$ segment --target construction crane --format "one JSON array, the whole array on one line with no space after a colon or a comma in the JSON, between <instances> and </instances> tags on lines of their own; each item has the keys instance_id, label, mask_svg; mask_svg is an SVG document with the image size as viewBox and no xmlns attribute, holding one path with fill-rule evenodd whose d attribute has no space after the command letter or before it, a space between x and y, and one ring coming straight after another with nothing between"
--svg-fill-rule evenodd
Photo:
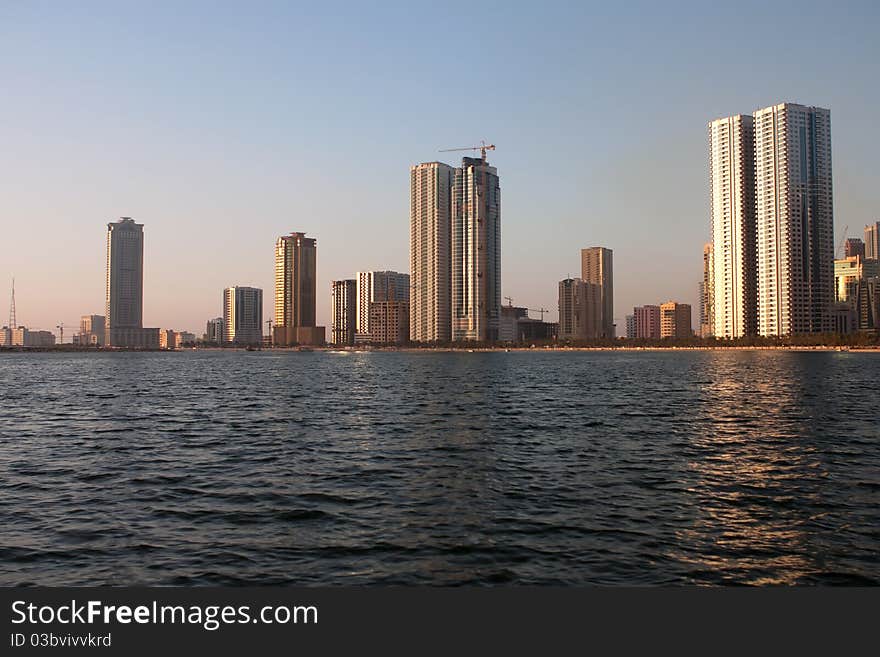
<instances>
[{"instance_id":1,"label":"construction crane","mask_svg":"<svg viewBox=\"0 0 880 657\"><path fill-rule=\"evenodd\" d=\"M486 144L484 140L481 140L481 145L477 146L457 148L442 149L437 152L471 151L475 151L479 150L483 161L486 162L486 151L491 150L495 150L495 144Z\"/></svg>"},{"instance_id":2,"label":"construction crane","mask_svg":"<svg viewBox=\"0 0 880 657\"><path fill-rule=\"evenodd\" d=\"M503 298L508 301L508 307L512 307L512 298L508 296L504 296Z\"/></svg>"},{"instance_id":3,"label":"construction crane","mask_svg":"<svg viewBox=\"0 0 880 657\"><path fill-rule=\"evenodd\" d=\"M60 330L60 337L59 344L63 344L64 340L64 329L65 325L62 321L60 324L55 327Z\"/></svg>"},{"instance_id":4,"label":"construction crane","mask_svg":"<svg viewBox=\"0 0 880 657\"><path fill-rule=\"evenodd\" d=\"M541 307L543 308L537 309L531 309L533 308L526 309L531 312L536 312L540 313L541 316L540 321L544 322L543 318L545 313L549 313L550 311Z\"/></svg>"},{"instance_id":5,"label":"construction crane","mask_svg":"<svg viewBox=\"0 0 880 657\"><path fill-rule=\"evenodd\" d=\"M835 253L836 253L835 258L840 260L841 256L841 249L843 249L845 245L846 240L846 236L848 232L848 224L844 228L842 237L839 243Z\"/></svg>"}]
</instances>

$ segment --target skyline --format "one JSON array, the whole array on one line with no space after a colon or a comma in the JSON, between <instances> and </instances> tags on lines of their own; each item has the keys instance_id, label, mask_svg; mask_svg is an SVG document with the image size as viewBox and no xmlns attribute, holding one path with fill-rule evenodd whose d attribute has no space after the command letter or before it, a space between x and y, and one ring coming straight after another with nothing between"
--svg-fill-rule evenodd
<instances>
[{"instance_id":1,"label":"skyline","mask_svg":"<svg viewBox=\"0 0 880 657\"><path fill-rule=\"evenodd\" d=\"M879 11L869 3L856 3L843 10L812 6L791 17L791 35L760 25L739 33L743 18L732 16L729 35L701 34L717 10L646 10L657 30L619 22L635 9L593 11L580 8L520 9L503 18L481 7L475 19L492 14L496 30L465 26L448 43L445 67L464 56L453 45L480 41L497 82L468 124L439 122L445 92L483 81L479 72L451 73L418 57L417 37L402 34L419 12L399 19L389 7L349 12L361 26L336 26L319 10L294 31L314 30L301 45L291 46L279 36L298 17L295 10L278 6L257 17L221 9L201 30L193 27L200 13L191 7L169 27L166 7L151 13L129 8L85 24L74 8L54 8L48 17L37 5L0 7L0 69L9 83L9 101L0 110L9 143L0 158L4 235L0 243L0 272L7 282L15 275L18 320L36 329L76 326L80 316L103 311L103 225L125 215L145 225L144 324L202 333L206 319L221 315L221 290L234 284L272 290L273 269L268 254L276 237L297 230L319 239L317 324L330 326L328 282L369 270L408 271L408 166L441 157L437 150L487 140L498 145L491 161L504 179L502 294L519 306L555 308L558 281L579 272L579 249L600 244L615 250L615 311L618 336L632 307L675 299L697 308L697 285L702 273L701 248L709 234L710 204L706 180L706 124L714 119L787 101L830 108L834 118L835 248L847 224L852 238L880 216L873 163L880 141L871 123L880 93L870 71L880 55L870 31ZM719 52L737 34L743 63L719 85L714 62L692 57L714 38ZM811 69L792 67L788 59L763 60L800 43L797 34L821 29L826 38L812 44ZM339 27L332 51L315 58L307 49ZM532 37L529 22L554 25L551 36ZM116 48L116 31L132 39L131 50ZM409 99L422 93L438 106L427 109ZM394 46L385 36L392 27L402 42ZM775 6L767 20L785 13ZM0 297L8 305L8 282Z\"/></svg>"}]
</instances>

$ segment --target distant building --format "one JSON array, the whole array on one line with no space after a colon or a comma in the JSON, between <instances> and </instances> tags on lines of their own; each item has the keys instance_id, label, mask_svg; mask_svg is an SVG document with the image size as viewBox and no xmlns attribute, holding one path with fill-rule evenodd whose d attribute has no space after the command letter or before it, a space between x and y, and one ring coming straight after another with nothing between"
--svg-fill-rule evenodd
<instances>
[{"instance_id":1,"label":"distant building","mask_svg":"<svg viewBox=\"0 0 880 657\"><path fill-rule=\"evenodd\" d=\"M106 301L105 326L105 344L112 347L146 348L159 348L159 330L155 328L143 328L142 310L143 306L143 260L144 244L143 225L135 223L130 217L122 217L119 221L108 224L107 239Z\"/></svg>"},{"instance_id":2,"label":"distant building","mask_svg":"<svg viewBox=\"0 0 880 657\"><path fill-rule=\"evenodd\" d=\"M363 339L368 340L370 332L369 321L371 303L381 301L410 301L410 275L392 271L363 271L357 273L356 333Z\"/></svg>"},{"instance_id":3,"label":"distant building","mask_svg":"<svg viewBox=\"0 0 880 657\"><path fill-rule=\"evenodd\" d=\"M673 338L680 339L693 337L692 322L691 314L692 310L690 305L671 301L660 305L660 338Z\"/></svg>"},{"instance_id":4,"label":"distant building","mask_svg":"<svg viewBox=\"0 0 880 657\"><path fill-rule=\"evenodd\" d=\"M204 342L219 345L223 343L223 333L224 321L222 317L208 320L206 324L206 329L204 337Z\"/></svg>"},{"instance_id":5,"label":"distant building","mask_svg":"<svg viewBox=\"0 0 880 657\"><path fill-rule=\"evenodd\" d=\"M105 342L106 332L106 324L104 316L96 315L82 315L80 322L80 331L77 343L84 346L88 345L99 346L103 346Z\"/></svg>"},{"instance_id":6,"label":"distant building","mask_svg":"<svg viewBox=\"0 0 880 657\"><path fill-rule=\"evenodd\" d=\"M357 281L352 279L331 281L331 344L342 346L354 344L357 320Z\"/></svg>"},{"instance_id":7,"label":"distant building","mask_svg":"<svg viewBox=\"0 0 880 657\"><path fill-rule=\"evenodd\" d=\"M703 253L703 278L699 286L700 308L700 335L704 338L708 338L715 335L714 324L714 302L715 288L714 265L714 247L713 243L708 243L704 246Z\"/></svg>"},{"instance_id":8,"label":"distant building","mask_svg":"<svg viewBox=\"0 0 880 657\"><path fill-rule=\"evenodd\" d=\"M865 226L864 232L865 259L880 260L880 220Z\"/></svg>"},{"instance_id":9,"label":"distant building","mask_svg":"<svg viewBox=\"0 0 880 657\"><path fill-rule=\"evenodd\" d=\"M164 349L170 349L172 350L177 348L177 342L176 331L169 329L159 329L159 348Z\"/></svg>"},{"instance_id":10,"label":"distant building","mask_svg":"<svg viewBox=\"0 0 880 657\"><path fill-rule=\"evenodd\" d=\"M849 301L855 297L859 282L865 279L880 276L880 260L866 260L859 256L849 256L834 261L834 268L835 294L834 301L837 303Z\"/></svg>"},{"instance_id":11,"label":"distant building","mask_svg":"<svg viewBox=\"0 0 880 657\"><path fill-rule=\"evenodd\" d=\"M876 332L880 331L880 277L872 277L863 279L859 282L856 297L855 309L859 330L864 331Z\"/></svg>"},{"instance_id":12,"label":"distant building","mask_svg":"<svg viewBox=\"0 0 880 657\"><path fill-rule=\"evenodd\" d=\"M559 324L558 335L560 340L594 340L601 337L602 330L602 298L601 285L587 282L577 278L568 278L559 282L558 308L559 312Z\"/></svg>"},{"instance_id":13,"label":"distant building","mask_svg":"<svg viewBox=\"0 0 880 657\"><path fill-rule=\"evenodd\" d=\"M655 340L659 340L661 336L661 327L660 306L654 305L644 305L646 306L635 307L633 311L635 319L635 337L639 339Z\"/></svg>"},{"instance_id":14,"label":"distant building","mask_svg":"<svg viewBox=\"0 0 880 657\"><path fill-rule=\"evenodd\" d=\"M52 332L42 330L32 331L25 327L17 327L9 331L9 343L4 346L37 347L45 347L54 346L56 342L55 336Z\"/></svg>"},{"instance_id":15,"label":"distant building","mask_svg":"<svg viewBox=\"0 0 880 657\"><path fill-rule=\"evenodd\" d=\"M400 345L409 341L410 331L409 322L410 314L409 303L405 301L382 301L370 303L370 325L371 329L370 342L377 344L389 344Z\"/></svg>"},{"instance_id":16,"label":"distant building","mask_svg":"<svg viewBox=\"0 0 880 657\"><path fill-rule=\"evenodd\" d=\"M865 248L865 244L860 238L849 238L845 240L845 257L853 257L857 256L863 259L866 257Z\"/></svg>"},{"instance_id":17,"label":"distant building","mask_svg":"<svg viewBox=\"0 0 880 657\"><path fill-rule=\"evenodd\" d=\"M197 336L193 333L184 331L179 331L181 332L176 332L176 344L178 348L185 346L191 346L195 344L197 340Z\"/></svg>"},{"instance_id":18,"label":"distant building","mask_svg":"<svg viewBox=\"0 0 880 657\"><path fill-rule=\"evenodd\" d=\"M511 305L501 306L498 339L503 342L514 342L518 341L518 328L517 326L519 319L528 317L528 313L527 308L521 307L515 307Z\"/></svg>"},{"instance_id":19,"label":"distant building","mask_svg":"<svg viewBox=\"0 0 880 657\"><path fill-rule=\"evenodd\" d=\"M635 315L626 315L626 339L634 339L636 336L636 330Z\"/></svg>"},{"instance_id":20,"label":"distant building","mask_svg":"<svg viewBox=\"0 0 880 657\"><path fill-rule=\"evenodd\" d=\"M451 244L451 291L452 341L494 342L498 340L501 305L501 205L500 182L497 169L486 162L484 150L482 158L463 157L461 166L455 170L452 197Z\"/></svg>"},{"instance_id":21,"label":"distant building","mask_svg":"<svg viewBox=\"0 0 880 657\"><path fill-rule=\"evenodd\" d=\"M410 339L415 342L449 342L451 338L451 240L453 168L440 162L429 162L412 166L410 172L410 287Z\"/></svg>"},{"instance_id":22,"label":"distant building","mask_svg":"<svg viewBox=\"0 0 880 657\"><path fill-rule=\"evenodd\" d=\"M613 298L613 253L611 249L599 246L586 248L581 250L582 272L581 280L598 288L598 299L589 298L588 302L595 305L587 313L597 321L598 328L595 337L611 339L615 337Z\"/></svg>"},{"instance_id":23,"label":"distant building","mask_svg":"<svg viewBox=\"0 0 880 657\"><path fill-rule=\"evenodd\" d=\"M0 330L0 346L12 346L12 330L7 326L3 326Z\"/></svg>"},{"instance_id":24,"label":"distant building","mask_svg":"<svg viewBox=\"0 0 880 657\"><path fill-rule=\"evenodd\" d=\"M263 290L259 288L240 286L232 286L224 290L223 297L224 314L223 319L223 343L242 346L256 346L262 343Z\"/></svg>"},{"instance_id":25,"label":"distant building","mask_svg":"<svg viewBox=\"0 0 880 657\"><path fill-rule=\"evenodd\" d=\"M275 312L273 332L273 341L276 346L299 344L315 345L324 343L324 327L316 327L316 239L305 237L305 233L295 232L277 239L275 249Z\"/></svg>"}]
</instances>

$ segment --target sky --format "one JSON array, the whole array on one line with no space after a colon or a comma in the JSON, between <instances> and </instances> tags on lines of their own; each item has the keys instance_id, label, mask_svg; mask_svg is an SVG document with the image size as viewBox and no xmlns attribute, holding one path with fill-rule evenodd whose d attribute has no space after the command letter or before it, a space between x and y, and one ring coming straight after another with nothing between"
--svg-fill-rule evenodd
<instances>
[{"instance_id":1,"label":"sky","mask_svg":"<svg viewBox=\"0 0 880 657\"><path fill-rule=\"evenodd\" d=\"M502 190L502 293L523 307L549 309L556 320L558 280L579 274L580 248L597 245L613 248L615 308L619 333L633 306L675 299L696 305L703 244L709 239L708 120L788 101L831 108L836 242L879 217L880 2L607 3L509 2L82 2L0 1L0 323L6 324L10 282L15 276L18 323L38 330L77 325L82 314L104 314L106 223L126 215L145 225L144 325L203 333L206 319L221 315L222 289L230 284L263 287L265 319L272 317L274 242L279 235L301 230L318 240L318 320L329 327L330 281L374 269L409 270L409 166L434 159L456 164L458 153L437 153L440 149L492 142Z\"/></svg>"}]
</instances>

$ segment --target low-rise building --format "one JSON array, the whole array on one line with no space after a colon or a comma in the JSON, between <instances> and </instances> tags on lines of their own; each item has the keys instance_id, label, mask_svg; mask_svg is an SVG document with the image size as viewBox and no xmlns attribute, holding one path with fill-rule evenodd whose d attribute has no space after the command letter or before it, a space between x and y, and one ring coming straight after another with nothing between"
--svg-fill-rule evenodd
<instances>
[{"instance_id":1,"label":"low-rise building","mask_svg":"<svg viewBox=\"0 0 880 657\"><path fill-rule=\"evenodd\" d=\"M672 301L660 305L660 338L673 338L677 339L690 338L694 336L692 328L692 310L690 304L684 304Z\"/></svg>"}]
</instances>

